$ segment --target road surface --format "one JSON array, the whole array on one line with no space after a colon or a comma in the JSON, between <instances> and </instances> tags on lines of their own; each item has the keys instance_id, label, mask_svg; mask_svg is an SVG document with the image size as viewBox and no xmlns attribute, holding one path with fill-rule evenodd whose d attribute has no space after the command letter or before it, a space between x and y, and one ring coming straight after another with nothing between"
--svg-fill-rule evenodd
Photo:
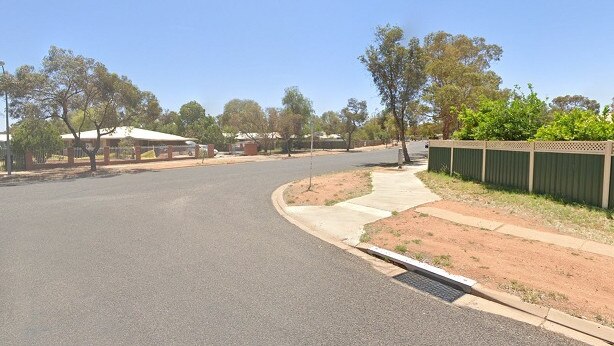
<instances>
[{"instance_id":1,"label":"road surface","mask_svg":"<svg viewBox=\"0 0 614 346\"><path fill-rule=\"evenodd\" d=\"M565 344L573 342L559 335L501 317L453 306L395 283L372 269L363 261L298 229L277 214L269 198L274 189L289 181L308 176L309 159L292 159L279 161L191 168L5 187L0 187L0 208L3 216L0 222L0 344L169 344L459 344ZM374 152L324 156L314 158L314 172L320 173L379 163L397 162L396 149ZM423 145L413 143L412 150L423 150Z\"/></svg>"}]
</instances>

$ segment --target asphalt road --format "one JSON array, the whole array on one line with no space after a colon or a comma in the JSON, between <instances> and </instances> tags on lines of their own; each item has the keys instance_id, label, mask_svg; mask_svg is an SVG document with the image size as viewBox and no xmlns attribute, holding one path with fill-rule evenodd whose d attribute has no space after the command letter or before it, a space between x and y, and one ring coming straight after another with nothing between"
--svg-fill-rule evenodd
<instances>
[{"instance_id":1,"label":"asphalt road","mask_svg":"<svg viewBox=\"0 0 614 346\"><path fill-rule=\"evenodd\" d=\"M270 200L271 194L280 184L308 175L309 159L279 161L182 169L6 187L0 187L0 207L3 217L0 223L0 344L302 344L535 344L567 344L572 342L559 335L501 317L453 306L395 283L372 269L363 261L301 231L277 214ZM377 151L314 158L314 171L318 173L396 160L396 150ZM415 149L423 149L421 144L414 144Z\"/></svg>"}]
</instances>

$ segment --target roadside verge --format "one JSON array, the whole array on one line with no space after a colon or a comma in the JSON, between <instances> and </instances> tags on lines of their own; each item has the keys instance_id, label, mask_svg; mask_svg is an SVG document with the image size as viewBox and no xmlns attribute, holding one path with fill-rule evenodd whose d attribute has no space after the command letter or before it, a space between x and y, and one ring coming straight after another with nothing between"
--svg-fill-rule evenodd
<instances>
[{"instance_id":1,"label":"roadside verge","mask_svg":"<svg viewBox=\"0 0 614 346\"><path fill-rule=\"evenodd\" d=\"M614 329L599 324L574 317L557 310L523 302L519 297L489 289L470 279L462 278L461 282L468 284L462 288L469 294L457 300L454 304L501 315L550 330L587 343L598 345L614 344ZM373 267L387 276L392 277L405 272L405 267L409 270L416 270L416 265L407 257L393 253L380 252L376 254L377 250L375 246L367 244L359 244L355 247L328 233L323 232L301 220L288 211L288 207L283 198L283 193L289 184L286 184L275 190L272 195L272 202L277 211L290 222L306 232L359 257L367 261ZM433 276L442 278L442 274L452 275L438 268L422 264L419 271L428 272ZM369 254L371 253L388 261L382 260Z\"/></svg>"}]
</instances>

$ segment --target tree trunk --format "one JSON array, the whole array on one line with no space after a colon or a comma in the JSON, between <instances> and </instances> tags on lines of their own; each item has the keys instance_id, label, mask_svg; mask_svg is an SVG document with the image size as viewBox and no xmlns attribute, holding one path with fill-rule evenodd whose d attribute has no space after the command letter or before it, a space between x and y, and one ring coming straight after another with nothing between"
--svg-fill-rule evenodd
<instances>
[{"instance_id":1,"label":"tree trunk","mask_svg":"<svg viewBox=\"0 0 614 346\"><path fill-rule=\"evenodd\" d=\"M286 140L286 148L288 156L289 157L291 156L290 147L290 143L291 139L287 139L289 140Z\"/></svg>"},{"instance_id":2,"label":"tree trunk","mask_svg":"<svg viewBox=\"0 0 614 346\"><path fill-rule=\"evenodd\" d=\"M402 148L404 157L405 163L410 163L411 161L410 157L409 156L405 140L405 130L404 126L401 126L400 130L400 134L399 136L402 144Z\"/></svg>"},{"instance_id":3,"label":"tree trunk","mask_svg":"<svg viewBox=\"0 0 614 346\"><path fill-rule=\"evenodd\" d=\"M450 132L451 118L449 115L445 115L442 117L443 123L442 131L443 139L446 140L450 138Z\"/></svg>"},{"instance_id":4,"label":"tree trunk","mask_svg":"<svg viewBox=\"0 0 614 346\"><path fill-rule=\"evenodd\" d=\"M94 152L89 153L90 163L90 171L95 171L97 170L96 153L98 151L94 151Z\"/></svg>"},{"instance_id":5,"label":"tree trunk","mask_svg":"<svg viewBox=\"0 0 614 346\"><path fill-rule=\"evenodd\" d=\"M350 152L349 151L351 147L351 143L352 133L350 133L352 132L348 133L348 141L347 145L346 152Z\"/></svg>"}]
</instances>

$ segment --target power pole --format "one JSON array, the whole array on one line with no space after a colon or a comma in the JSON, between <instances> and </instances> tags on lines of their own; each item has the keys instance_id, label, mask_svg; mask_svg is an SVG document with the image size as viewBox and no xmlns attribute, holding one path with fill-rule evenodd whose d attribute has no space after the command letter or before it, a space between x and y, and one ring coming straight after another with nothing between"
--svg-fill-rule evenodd
<instances>
[{"instance_id":1,"label":"power pole","mask_svg":"<svg viewBox=\"0 0 614 346\"><path fill-rule=\"evenodd\" d=\"M7 175L11 175L12 171L12 158L10 138L9 119L8 95L8 90L4 90L5 98L5 106L6 128L6 147L7 145L6 154L6 160L5 160L7 171ZM4 68L4 61L0 61L0 66L2 69L3 77L6 77L6 72Z\"/></svg>"}]
</instances>

